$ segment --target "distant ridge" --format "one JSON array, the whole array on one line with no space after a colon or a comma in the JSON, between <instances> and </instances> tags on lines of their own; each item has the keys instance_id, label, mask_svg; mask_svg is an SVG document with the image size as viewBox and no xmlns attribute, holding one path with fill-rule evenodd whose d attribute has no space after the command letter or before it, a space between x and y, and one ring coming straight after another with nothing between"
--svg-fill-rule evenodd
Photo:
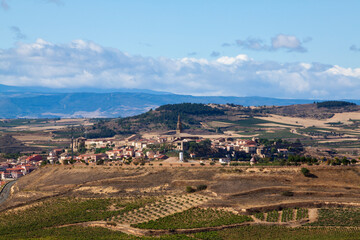
<instances>
[{"instance_id":1,"label":"distant ridge","mask_svg":"<svg viewBox=\"0 0 360 240\"><path fill-rule=\"evenodd\" d=\"M206 104L211 103L223 104L230 103L246 106L261 106L265 105L270 106L283 106L287 105L312 103L318 100L298 99L284 99L261 97L202 96L181 95L164 92L159 92L150 90L136 89L97 89L93 88L65 89L56 89L40 87L20 87L0 85L0 118L68 118L72 117L79 118L107 118L131 116L136 115L165 104L186 103L202 103ZM359 104L360 100L347 100Z\"/></svg>"}]
</instances>

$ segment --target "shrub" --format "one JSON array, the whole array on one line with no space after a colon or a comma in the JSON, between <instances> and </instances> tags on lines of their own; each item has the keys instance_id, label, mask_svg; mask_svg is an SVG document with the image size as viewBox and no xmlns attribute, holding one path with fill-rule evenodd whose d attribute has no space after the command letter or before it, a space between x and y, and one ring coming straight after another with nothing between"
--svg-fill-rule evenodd
<instances>
[{"instance_id":1,"label":"shrub","mask_svg":"<svg viewBox=\"0 0 360 240\"><path fill-rule=\"evenodd\" d=\"M212 166L215 165L215 162L210 162L211 167Z\"/></svg>"},{"instance_id":2,"label":"shrub","mask_svg":"<svg viewBox=\"0 0 360 240\"><path fill-rule=\"evenodd\" d=\"M189 186L186 186L186 192L188 193L192 193L196 191L193 187Z\"/></svg>"},{"instance_id":3,"label":"shrub","mask_svg":"<svg viewBox=\"0 0 360 240\"><path fill-rule=\"evenodd\" d=\"M282 196L286 196L289 197L294 196L294 193L291 191L284 191L283 193L282 191Z\"/></svg>"},{"instance_id":4,"label":"shrub","mask_svg":"<svg viewBox=\"0 0 360 240\"><path fill-rule=\"evenodd\" d=\"M255 213L254 216L258 219L262 221L266 220L265 219L264 213L260 212L259 213Z\"/></svg>"},{"instance_id":5,"label":"shrub","mask_svg":"<svg viewBox=\"0 0 360 240\"><path fill-rule=\"evenodd\" d=\"M301 173L306 177L308 177L310 174L310 170L306 168L301 168Z\"/></svg>"},{"instance_id":6,"label":"shrub","mask_svg":"<svg viewBox=\"0 0 360 240\"><path fill-rule=\"evenodd\" d=\"M207 185L202 184L197 186L197 190L200 191L207 189Z\"/></svg>"}]
</instances>

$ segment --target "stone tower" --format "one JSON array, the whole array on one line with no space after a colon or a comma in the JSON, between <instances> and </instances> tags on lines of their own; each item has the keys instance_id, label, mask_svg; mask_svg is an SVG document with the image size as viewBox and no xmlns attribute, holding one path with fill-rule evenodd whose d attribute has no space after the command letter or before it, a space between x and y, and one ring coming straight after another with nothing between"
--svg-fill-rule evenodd
<instances>
[{"instance_id":1,"label":"stone tower","mask_svg":"<svg viewBox=\"0 0 360 240\"><path fill-rule=\"evenodd\" d=\"M176 134L178 134L182 133L182 125L180 115L178 115L178 120L177 125Z\"/></svg>"}]
</instances>

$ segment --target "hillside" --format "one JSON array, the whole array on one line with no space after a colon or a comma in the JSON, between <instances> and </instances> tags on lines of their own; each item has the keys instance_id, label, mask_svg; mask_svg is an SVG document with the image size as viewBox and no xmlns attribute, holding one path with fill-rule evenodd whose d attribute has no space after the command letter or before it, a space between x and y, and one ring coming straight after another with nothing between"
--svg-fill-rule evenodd
<instances>
[{"instance_id":1,"label":"hillside","mask_svg":"<svg viewBox=\"0 0 360 240\"><path fill-rule=\"evenodd\" d=\"M23 151L39 151L39 148L35 147L31 147L27 146L10 135L8 134L4 134L6 135L0 136L0 153L17 153Z\"/></svg>"},{"instance_id":2,"label":"hillside","mask_svg":"<svg viewBox=\"0 0 360 240\"><path fill-rule=\"evenodd\" d=\"M196 104L184 103L182 104L168 104L142 114L131 117L113 119L100 121L89 129L88 137L109 137L118 134L136 134L141 132L162 131L167 131L176 129L177 117L181 116L184 127L187 131L198 130L214 132L220 129L234 129L232 124L237 123L244 126L250 127L250 125L256 127L254 124L268 124L272 122L258 119L274 115L305 119L311 119L322 120L329 119L337 113L354 112L360 111L360 106L354 105L343 105L332 107L319 107L317 103L309 104L302 104L286 106L279 106L246 107L241 105L229 104ZM212 124L212 122L223 122L223 125ZM287 126L296 126L295 122ZM250 122L244 122L247 118Z\"/></svg>"},{"instance_id":3,"label":"hillside","mask_svg":"<svg viewBox=\"0 0 360 240\"><path fill-rule=\"evenodd\" d=\"M360 190L358 184L360 174L358 166L307 166L313 177L306 177L301 172L301 167L230 167L193 164L173 165L155 163L138 167L114 165L102 166L88 166L84 165L68 166L51 165L43 167L19 179L13 187L11 196L4 204L0 205L0 239L60 239L99 239L160 239L202 239L239 239L239 236L249 236L245 239L294 239L327 239L356 239L359 235L360 218L359 200ZM196 189L196 192L187 192L189 188Z\"/></svg>"},{"instance_id":4,"label":"hillside","mask_svg":"<svg viewBox=\"0 0 360 240\"><path fill-rule=\"evenodd\" d=\"M309 104L301 104L286 106L280 106L274 107L268 110L262 111L271 114L275 114L283 116L299 117L303 118L307 118L322 119L331 118L335 113L350 112L360 111L360 106L352 103L341 101L325 101L317 103Z\"/></svg>"}]
</instances>

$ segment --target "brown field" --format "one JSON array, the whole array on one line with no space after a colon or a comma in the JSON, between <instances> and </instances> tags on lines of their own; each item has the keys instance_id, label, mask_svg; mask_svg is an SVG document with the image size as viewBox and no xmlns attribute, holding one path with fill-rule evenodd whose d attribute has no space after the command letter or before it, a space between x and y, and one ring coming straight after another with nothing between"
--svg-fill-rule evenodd
<instances>
[{"instance_id":1,"label":"brown field","mask_svg":"<svg viewBox=\"0 0 360 240\"><path fill-rule=\"evenodd\" d=\"M25 134L21 135L13 135L13 137L20 141L26 142L41 141L48 141L52 140L52 136L48 134L46 135L34 134L30 134L26 135Z\"/></svg>"},{"instance_id":2,"label":"brown field","mask_svg":"<svg viewBox=\"0 0 360 240\"><path fill-rule=\"evenodd\" d=\"M304 127L313 127L311 126L326 128L331 128L329 124L326 123L339 122L341 122L345 124L350 124L350 119L355 120L360 120L360 112L345 112L343 113L335 113L333 117L326 119L322 119L306 118L296 117L282 116L273 114L267 117L256 117L264 120L271 121L286 124L297 125L301 125Z\"/></svg>"},{"instance_id":3,"label":"brown field","mask_svg":"<svg viewBox=\"0 0 360 240\"><path fill-rule=\"evenodd\" d=\"M208 122L206 123L212 127L226 127L234 125L235 124L223 122L217 121L211 121L213 122Z\"/></svg>"}]
</instances>

